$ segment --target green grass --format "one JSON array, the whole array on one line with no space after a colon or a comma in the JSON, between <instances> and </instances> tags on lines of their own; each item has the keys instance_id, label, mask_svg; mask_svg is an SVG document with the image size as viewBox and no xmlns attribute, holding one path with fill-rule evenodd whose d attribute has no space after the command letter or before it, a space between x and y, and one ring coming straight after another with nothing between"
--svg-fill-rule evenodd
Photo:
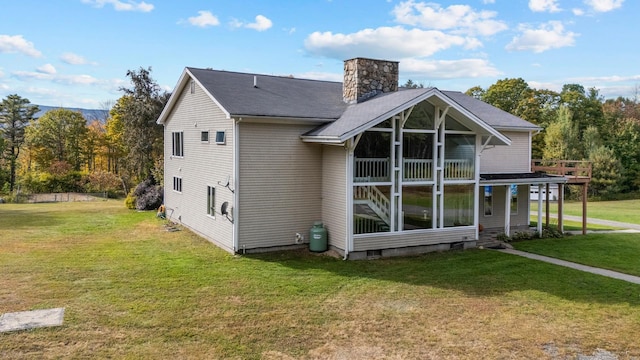
<instances>
[{"instance_id":1,"label":"green grass","mask_svg":"<svg viewBox=\"0 0 640 360\"><path fill-rule=\"evenodd\" d=\"M582 231L582 222L570 221L565 219L563 222L563 227L564 231ZM616 230L620 228L597 224L587 224L587 230L590 231ZM558 222L557 218L551 218L549 224L551 228L557 228ZM537 216L531 216L530 226L534 228L537 226ZM543 224L544 226L544 219Z\"/></svg>"},{"instance_id":2,"label":"green grass","mask_svg":"<svg viewBox=\"0 0 640 360\"><path fill-rule=\"evenodd\" d=\"M590 354L600 347L624 357L640 357L640 286L489 250L437 253L417 257L363 261L346 261L301 251L234 257L188 231L168 232L152 212L127 211L120 202L0 205L0 313L65 306L64 326L0 334L0 359L60 358L185 359L300 359L549 358L545 350L552 346L560 358L576 358L579 353ZM610 249L597 249L598 254L617 253Z\"/></svg>"},{"instance_id":3,"label":"green grass","mask_svg":"<svg viewBox=\"0 0 640 360\"><path fill-rule=\"evenodd\" d=\"M517 242L513 243L514 247L521 250L562 259L587 265L604 268L638 276L640 276L640 235L632 233L621 233L617 234L591 234L584 236L574 236L558 239L546 239L533 241Z\"/></svg>"},{"instance_id":4,"label":"green grass","mask_svg":"<svg viewBox=\"0 0 640 360\"><path fill-rule=\"evenodd\" d=\"M636 224L640 224L640 199L635 200L610 201L590 202L587 205L587 216L592 218L616 221ZM582 203L571 201L563 203L563 213L567 215L582 216ZM531 201L531 212L537 211L537 202ZM551 205L551 213L557 213L557 202Z\"/></svg>"}]
</instances>

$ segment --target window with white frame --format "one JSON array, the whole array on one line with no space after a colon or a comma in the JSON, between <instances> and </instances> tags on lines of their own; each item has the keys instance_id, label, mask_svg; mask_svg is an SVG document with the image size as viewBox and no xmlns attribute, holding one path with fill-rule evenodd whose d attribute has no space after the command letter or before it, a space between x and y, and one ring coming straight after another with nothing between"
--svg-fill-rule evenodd
<instances>
[{"instance_id":1,"label":"window with white frame","mask_svg":"<svg viewBox=\"0 0 640 360\"><path fill-rule=\"evenodd\" d=\"M177 192L182 192L182 178L180 177L173 177L173 190Z\"/></svg>"},{"instance_id":2,"label":"window with white frame","mask_svg":"<svg viewBox=\"0 0 640 360\"><path fill-rule=\"evenodd\" d=\"M215 187L209 186L207 186L207 214L210 216L215 217Z\"/></svg>"},{"instance_id":3,"label":"window with white frame","mask_svg":"<svg viewBox=\"0 0 640 360\"><path fill-rule=\"evenodd\" d=\"M225 131L216 131L216 136L215 138L216 144L225 144Z\"/></svg>"},{"instance_id":4,"label":"window with white frame","mask_svg":"<svg viewBox=\"0 0 640 360\"><path fill-rule=\"evenodd\" d=\"M183 132L172 132L172 154L173 156L182 157L184 156L184 136Z\"/></svg>"},{"instance_id":5,"label":"window with white frame","mask_svg":"<svg viewBox=\"0 0 640 360\"><path fill-rule=\"evenodd\" d=\"M514 184L512 184L509 189L510 193L511 200L510 203L510 214L513 215L517 215L518 213L518 186Z\"/></svg>"},{"instance_id":6,"label":"window with white frame","mask_svg":"<svg viewBox=\"0 0 640 360\"><path fill-rule=\"evenodd\" d=\"M493 214L493 190L492 186L485 186L484 189L484 215L487 216L492 216Z\"/></svg>"},{"instance_id":7,"label":"window with white frame","mask_svg":"<svg viewBox=\"0 0 640 360\"><path fill-rule=\"evenodd\" d=\"M202 131L201 134L201 142L209 142L209 132L208 130L206 131Z\"/></svg>"}]
</instances>

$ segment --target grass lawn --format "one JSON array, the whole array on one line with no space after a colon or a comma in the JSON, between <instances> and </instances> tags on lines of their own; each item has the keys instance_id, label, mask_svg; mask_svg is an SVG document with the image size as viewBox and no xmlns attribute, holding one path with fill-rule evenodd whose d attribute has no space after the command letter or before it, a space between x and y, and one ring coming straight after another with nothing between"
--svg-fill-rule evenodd
<instances>
[{"instance_id":1,"label":"grass lawn","mask_svg":"<svg viewBox=\"0 0 640 360\"><path fill-rule=\"evenodd\" d=\"M592 218L617 221L636 224L640 224L640 199L634 200L611 201L589 202L587 205L587 216ZM563 211L565 215L582 216L582 202L566 201L563 205ZM531 200L531 212L537 211L537 202ZM551 203L551 213L557 213L557 203Z\"/></svg>"},{"instance_id":2,"label":"grass lawn","mask_svg":"<svg viewBox=\"0 0 640 360\"><path fill-rule=\"evenodd\" d=\"M634 233L619 233L617 234L591 234L584 236L571 236L560 239L547 239L532 241L515 242L511 243L516 249L553 257L583 264L618 271L640 277L640 234Z\"/></svg>"},{"instance_id":3,"label":"grass lawn","mask_svg":"<svg viewBox=\"0 0 640 360\"><path fill-rule=\"evenodd\" d=\"M127 211L120 202L36 204L0 204L0 313L65 306L64 326L0 334L0 359L62 358L185 359L506 359L576 358L578 354L591 354L602 348L622 358L640 357L640 286L489 250L477 250L429 254L417 257L366 261L343 261L302 251L243 256L230 255L188 231L168 232L152 212ZM598 254L616 251L607 249Z\"/></svg>"}]
</instances>

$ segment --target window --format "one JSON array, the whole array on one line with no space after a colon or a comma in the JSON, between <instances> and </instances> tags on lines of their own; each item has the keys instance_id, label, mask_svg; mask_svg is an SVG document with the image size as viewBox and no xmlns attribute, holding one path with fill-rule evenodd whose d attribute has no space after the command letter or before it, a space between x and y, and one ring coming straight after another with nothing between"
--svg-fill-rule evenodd
<instances>
[{"instance_id":1,"label":"window","mask_svg":"<svg viewBox=\"0 0 640 360\"><path fill-rule=\"evenodd\" d=\"M225 132L223 131L216 131L216 139L215 137L216 144L225 144Z\"/></svg>"},{"instance_id":2,"label":"window","mask_svg":"<svg viewBox=\"0 0 640 360\"><path fill-rule=\"evenodd\" d=\"M207 214L210 216L215 217L215 188L208 185L207 190Z\"/></svg>"},{"instance_id":3,"label":"window","mask_svg":"<svg viewBox=\"0 0 640 360\"><path fill-rule=\"evenodd\" d=\"M433 186L403 186L402 195L403 223L403 230L429 229L433 227Z\"/></svg>"},{"instance_id":4,"label":"window","mask_svg":"<svg viewBox=\"0 0 640 360\"><path fill-rule=\"evenodd\" d=\"M512 184L509 189L511 198L510 205L510 214L513 215L517 215L518 213L518 186L514 184Z\"/></svg>"},{"instance_id":5,"label":"window","mask_svg":"<svg viewBox=\"0 0 640 360\"><path fill-rule=\"evenodd\" d=\"M460 185L445 185L444 190L444 227L463 226L469 226L474 224L474 184L464 184Z\"/></svg>"},{"instance_id":6,"label":"window","mask_svg":"<svg viewBox=\"0 0 640 360\"><path fill-rule=\"evenodd\" d=\"M184 143L183 138L184 140L183 132L173 132L172 135L172 155L180 157L184 156Z\"/></svg>"},{"instance_id":7,"label":"window","mask_svg":"<svg viewBox=\"0 0 640 360\"><path fill-rule=\"evenodd\" d=\"M201 142L209 142L209 131L202 131L201 134Z\"/></svg>"},{"instance_id":8,"label":"window","mask_svg":"<svg viewBox=\"0 0 640 360\"><path fill-rule=\"evenodd\" d=\"M182 178L178 177L173 177L173 190L178 192L182 192Z\"/></svg>"},{"instance_id":9,"label":"window","mask_svg":"<svg viewBox=\"0 0 640 360\"><path fill-rule=\"evenodd\" d=\"M484 215L487 216L492 216L493 214L493 205L492 186L485 186L484 189Z\"/></svg>"},{"instance_id":10,"label":"window","mask_svg":"<svg viewBox=\"0 0 640 360\"><path fill-rule=\"evenodd\" d=\"M190 83L190 93L193 94L195 93L195 81L192 80Z\"/></svg>"}]
</instances>

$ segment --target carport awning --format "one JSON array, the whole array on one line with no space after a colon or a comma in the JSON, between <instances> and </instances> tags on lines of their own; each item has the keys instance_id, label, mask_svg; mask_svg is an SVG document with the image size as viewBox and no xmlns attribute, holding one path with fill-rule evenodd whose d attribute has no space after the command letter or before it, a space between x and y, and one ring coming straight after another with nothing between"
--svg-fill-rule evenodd
<instances>
[{"instance_id":1,"label":"carport awning","mask_svg":"<svg viewBox=\"0 0 640 360\"><path fill-rule=\"evenodd\" d=\"M491 174L480 174L480 185L497 185L520 184L529 184L533 185L546 184L558 184L568 182L567 178L563 176L551 175L541 172L533 172L529 173L513 173Z\"/></svg>"}]
</instances>

